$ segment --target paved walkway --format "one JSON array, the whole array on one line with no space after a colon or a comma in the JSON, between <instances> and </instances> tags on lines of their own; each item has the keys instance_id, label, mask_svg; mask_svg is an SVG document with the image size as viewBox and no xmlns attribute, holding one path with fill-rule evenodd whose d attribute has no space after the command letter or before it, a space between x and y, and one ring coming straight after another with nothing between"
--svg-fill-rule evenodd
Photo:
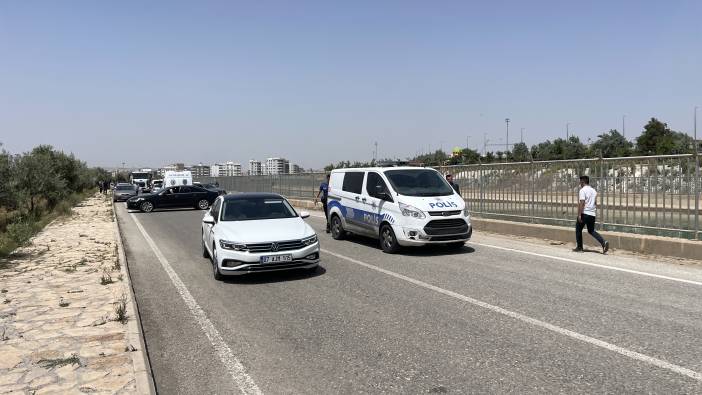
<instances>
[{"instance_id":1,"label":"paved walkway","mask_svg":"<svg viewBox=\"0 0 702 395\"><path fill-rule=\"evenodd\" d=\"M110 201L102 196L96 195L76 207L72 216L54 222L32 240L30 245L15 252L15 258L0 263L0 356L0 393L107 393L116 394L137 392L131 354L139 345L130 343L127 336L128 324L119 321L116 311L129 296L126 273L117 260L117 245ZM133 312L127 310L127 321L133 319Z\"/></svg>"}]
</instances>

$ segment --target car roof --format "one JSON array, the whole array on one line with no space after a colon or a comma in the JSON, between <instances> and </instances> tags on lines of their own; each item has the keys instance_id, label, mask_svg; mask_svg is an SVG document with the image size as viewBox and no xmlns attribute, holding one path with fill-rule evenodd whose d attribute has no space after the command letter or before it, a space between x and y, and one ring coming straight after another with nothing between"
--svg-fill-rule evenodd
<instances>
[{"instance_id":1,"label":"car roof","mask_svg":"<svg viewBox=\"0 0 702 395\"><path fill-rule=\"evenodd\" d=\"M231 194L223 196L223 201L234 200L257 199L266 198L279 199L283 199L283 196L273 193L251 192L246 192L244 193L239 193Z\"/></svg>"},{"instance_id":2,"label":"car roof","mask_svg":"<svg viewBox=\"0 0 702 395\"><path fill-rule=\"evenodd\" d=\"M388 166L386 167L375 167L353 168L344 168L336 169L332 170L332 173L337 173L353 171L375 171L380 172L388 170L436 170L428 167L408 166Z\"/></svg>"}]
</instances>

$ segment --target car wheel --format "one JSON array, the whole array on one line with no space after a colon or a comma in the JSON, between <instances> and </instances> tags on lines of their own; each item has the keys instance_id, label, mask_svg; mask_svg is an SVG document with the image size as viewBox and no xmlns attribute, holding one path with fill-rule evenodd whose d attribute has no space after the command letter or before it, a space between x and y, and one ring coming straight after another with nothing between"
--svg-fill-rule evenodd
<instances>
[{"instance_id":1,"label":"car wheel","mask_svg":"<svg viewBox=\"0 0 702 395\"><path fill-rule=\"evenodd\" d=\"M463 248L465 244L465 242L455 242L447 244L447 248L454 250L459 250Z\"/></svg>"},{"instance_id":2,"label":"car wheel","mask_svg":"<svg viewBox=\"0 0 702 395\"><path fill-rule=\"evenodd\" d=\"M140 206L140 210L143 212L148 213L152 211L153 211L154 206L153 203L152 203L148 201L144 201Z\"/></svg>"},{"instance_id":3,"label":"car wheel","mask_svg":"<svg viewBox=\"0 0 702 395\"><path fill-rule=\"evenodd\" d=\"M382 250L386 253L392 254L398 252L400 248L394 233L390 225L386 224L381 227L380 234L380 241Z\"/></svg>"},{"instance_id":4,"label":"car wheel","mask_svg":"<svg viewBox=\"0 0 702 395\"><path fill-rule=\"evenodd\" d=\"M209 205L209 203L207 200L203 199L198 201L197 206L199 209L204 210L208 209Z\"/></svg>"},{"instance_id":5,"label":"car wheel","mask_svg":"<svg viewBox=\"0 0 702 395\"><path fill-rule=\"evenodd\" d=\"M223 280L223 276L220 272L218 268L217 259L217 252L216 248L213 243L212 252L212 258L213 272L213 276L215 280L219 281Z\"/></svg>"},{"instance_id":6,"label":"car wheel","mask_svg":"<svg viewBox=\"0 0 702 395\"><path fill-rule=\"evenodd\" d=\"M342 224L341 220L338 215L334 214L331 219L331 229L332 237L336 240L340 240L344 239L345 235L345 231Z\"/></svg>"},{"instance_id":7,"label":"car wheel","mask_svg":"<svg viewBox=\"0 0 702 395\"><path fill-rule=\"evenodd\" d=\"M202 246L202 250L203 258L209 258L209 253L206 248L206 246L204 240L204 232L202 235L201 242Z\"/></svg>"}]
</instances>

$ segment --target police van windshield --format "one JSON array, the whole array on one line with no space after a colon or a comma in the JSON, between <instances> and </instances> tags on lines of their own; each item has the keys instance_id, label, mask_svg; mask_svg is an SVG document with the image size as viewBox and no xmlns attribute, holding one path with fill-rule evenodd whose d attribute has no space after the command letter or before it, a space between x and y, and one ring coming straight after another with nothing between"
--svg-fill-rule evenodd
<instances>
[{"instance_id":1,"label":"police van windshield","mask_svg":"<svg viewBox=\"0 0 702 395\"><path fill-rule=\"evenodd\" d=\"M439 173L433 170L425 169L407 169L403 170L386 170L385 174L395 190L399 194L407 196L447 196L451 195L455 192Z\"/></svg>"}]
</instances>

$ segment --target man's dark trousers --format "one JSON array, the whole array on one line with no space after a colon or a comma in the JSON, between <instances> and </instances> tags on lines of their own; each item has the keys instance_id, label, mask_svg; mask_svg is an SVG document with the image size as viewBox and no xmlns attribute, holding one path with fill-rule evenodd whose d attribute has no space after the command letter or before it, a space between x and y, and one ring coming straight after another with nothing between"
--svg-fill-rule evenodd
<instances>
[{"instance_id":1,"label":"man's dark trousers","mask_svg":"<svg viewBox=\"0 0 702 395\"><path fill-rule=\"evenodd\" d=\"M595 229L596 217L585 214L582 214L582 222L576 222L576 241L578 249L582 249L583 245L582 232L584 227L586 226L589 234L593 237L599 242L601 246L604 246L604 240L601 236Z\"/></svg>"},{"instance_id":2,"label":"man's dark trousers","mask_svg":"<svg viewBox=\"0 0 702 395\"><path fill-rule=\"evenodd\" d=\"M325 215L326 221L326 230L329 230L330 228L329 220L328 216L328 212L327 199L322 199L321 201Z\"/></svg>"}]
</instances>

